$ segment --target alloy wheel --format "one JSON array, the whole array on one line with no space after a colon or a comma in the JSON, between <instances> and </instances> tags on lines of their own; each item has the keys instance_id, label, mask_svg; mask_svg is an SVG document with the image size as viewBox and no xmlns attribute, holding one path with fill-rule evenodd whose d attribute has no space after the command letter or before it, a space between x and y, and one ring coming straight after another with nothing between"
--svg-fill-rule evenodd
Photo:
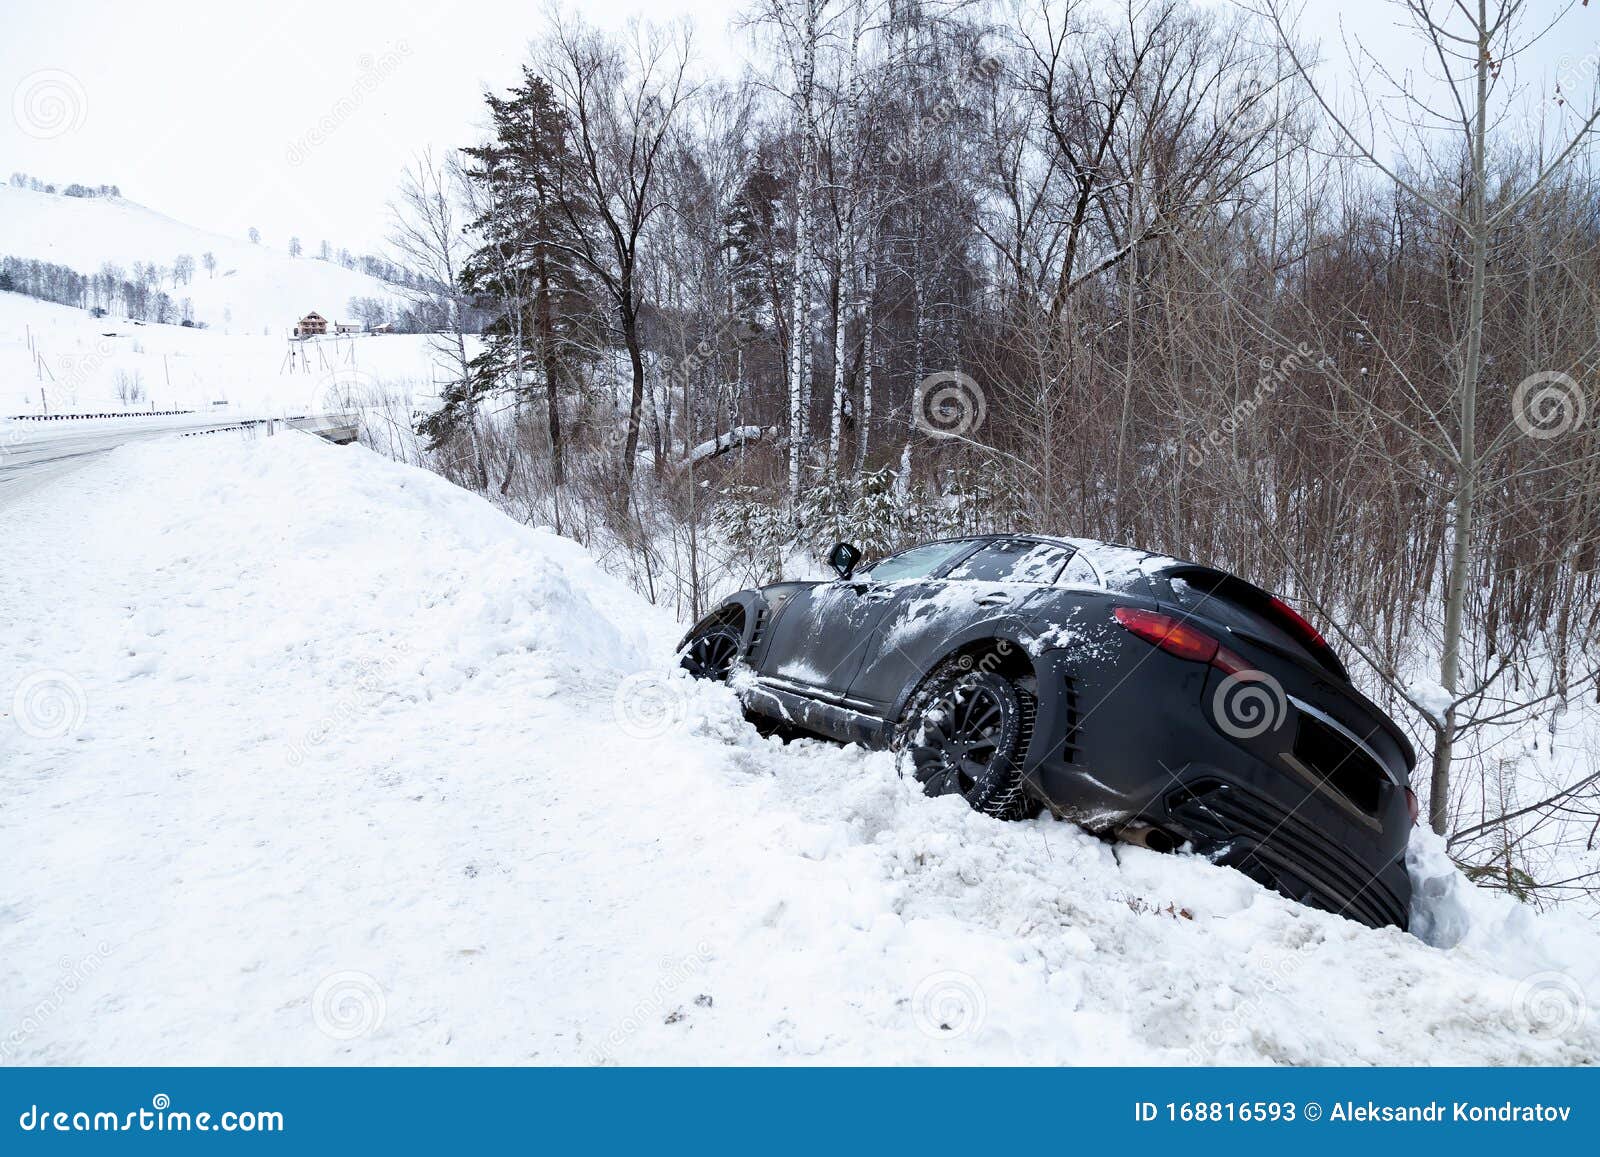
<instances>
[{"instance_id":1,"label":"alloy wheel","mask_svg":"<svg viewBox=\"0 0 1600 1157\"><path fill-rule=\"evenodd\" d=\"M926 713L911 753L919 771L918 778L927 785L931 793L957 792L968 798L993 765L1004 728L1005 709L997 694L988 686L960 684Z\"/></svg>"},{"instance_id":2,"label":"alloy wheel","mask_svg":"<svg viewBox=\"0 0 1600 1157\"><path fill-rule=\"evenodd\" d=\"M695 678L720 681L725 680L737 656L739 644L739 639L733 631L725 627L705 634L693 640L685 652L681 665Z\"/></svg>"}]
</instances>

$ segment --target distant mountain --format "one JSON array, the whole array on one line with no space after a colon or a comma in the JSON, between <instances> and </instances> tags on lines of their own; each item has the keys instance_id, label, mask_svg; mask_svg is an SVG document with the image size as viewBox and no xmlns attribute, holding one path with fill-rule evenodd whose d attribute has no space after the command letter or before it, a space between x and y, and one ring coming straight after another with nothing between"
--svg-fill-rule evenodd
<instances>
[{"instance_id":1,"label":"distant mountain","mask_svg":"<svg viewBox=\"0 0 1600 1157\"><path fill-rule=\"evenodd\" d=\"M346 320L350 298L379 298L398 308L404 300L395 287L372 276L309 256L295 258L266 246L198 229L125 199L113 197L72 197L0 185L0 255L54 262L86 276L98 273L108 261L129 277L134 262L158 265L166 272L159 287L177 303L191 299L195 319L220 332L286 334L301 315L314 310L331 321ZM174 286L171 272L180 254L193 258L193 279ZM216 258L215 274L206 271L201 256L209 250Z\"/></svg>"}]
</instances>

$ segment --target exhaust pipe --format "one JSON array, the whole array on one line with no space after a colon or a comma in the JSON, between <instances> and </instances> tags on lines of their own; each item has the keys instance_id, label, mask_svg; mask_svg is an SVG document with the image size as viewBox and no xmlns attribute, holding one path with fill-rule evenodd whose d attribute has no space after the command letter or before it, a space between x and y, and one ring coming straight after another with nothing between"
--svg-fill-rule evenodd
<instances>
[{"instance_id":1,"label":"exhaust pipe","mask_svg":"<svg viewBox=\"0 0 1600 1157\"><path fill-rule=\"evenodd\" d=\"M1119 829L1116 834L1118 839L1147 849L1160 854L1167 854L1176 850L1183 842L1159 827L1140 824L1132 824Z\"/></svg>"}]
</instances>

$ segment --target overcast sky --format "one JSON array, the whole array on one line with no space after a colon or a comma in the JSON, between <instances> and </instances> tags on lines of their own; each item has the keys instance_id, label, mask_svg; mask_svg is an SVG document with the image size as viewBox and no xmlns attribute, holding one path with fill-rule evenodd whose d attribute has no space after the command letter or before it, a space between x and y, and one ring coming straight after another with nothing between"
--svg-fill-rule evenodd
<instances>
[{"instance_id":1,"label":"overcast sky","mask_svg":"<svg viewBox=\"0 0 1600 1157\"><path fill-rule=\"evenodd\" d=\"M311 251L322 238L357 250L376 246L383 237L385 208L405 161L421 146L454 147L471 139L482 120L481 91L512 83L540 18L538 0L478 0L462 6L372 0L241 2L206 0L0 0L0 90L11 97L11 116L0 115L0 176L18 169L52 182L117 183L126 196L193 225L238 236L258 225L266 242L280 247L297 234ZM743 4L735 0L597 0L581 10L593 22L617 26L636 13L656 21L692 14L703 56L712 66L736 70L746 37L730 23ZM1409 61L1389 0L1310 0L1303 24L1337 59L1340 22L1404 67ZM1525 79L1596 65L1600 4L1575 10L1523 70ZM1557 10L1555 0L1532 0L1534 9Z\"/></svg>"}]
</instances>

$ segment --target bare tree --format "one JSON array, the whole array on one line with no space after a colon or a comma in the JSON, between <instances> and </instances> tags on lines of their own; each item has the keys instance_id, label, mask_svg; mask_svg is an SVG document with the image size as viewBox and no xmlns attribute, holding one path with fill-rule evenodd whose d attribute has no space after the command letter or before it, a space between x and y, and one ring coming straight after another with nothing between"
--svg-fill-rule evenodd
<instances>
[{"instance_id":1,"label":"bare tree","mask_svg":"<svg viewBox=\"0 0 1600 1157\"><path fill-rule=\"evenodd\" d=\"M621 476L631 484L638 452L645 387L644 346L640 331L640 290L641 242L652 220L662 208L658 188L661 162L680 107L694 93L686 75L691 50L687 27L667 31L634 25L626 42L614 40L574 18L555 13L542 63L544 74L560 94L570 120L577 163L574 177L594 221L581 220L573 198L562 198L573 234L569 249L597 279L611 301L631 372L627 426L621 457Z\"/></svg>"},{"instance_id":2,"label":"bare tree","mask_svg":"<svg viewBox=\"0 0 1600 1157\"><path fill-rule=\"evenodd\" d=\"M1451 481L1444 487L1449 513L1438 671L1445 702L1423 706L1435 732L1428 820L1441 835L1450 827L1452 760L1463 722L1462 704L1482 694L1484 688L1462 686L1462 650L1466 615L1478 544L1477 508L1481 487L1498 483L1495 458L1485 454L1480 438L1479 402L1483 366L1488 257L1492 235L1541 192L1593 132L1600 106L1581 116L1575 130L1541 161L1524 188L1497 207L1490 208L1488 185L1496 166L1490 152L1497 113L1492 101L1506 102L1516 94L1501 91L1504 62L1524 53L1533 41L1519 35L1527 0L1468 0L1433 12L1422 0L1396 0L1395 6L1438 69L1432 76L1445 102L1441 111L1432 94L1418 91L1413 80L1384 76L1408 111L1397 115L1366 108L1367 131L1350 115L1337 110L1319 85L1290 31L1278 0L1264 8L1286 52L1344 144L1402 192L1455 228L1466 273L1461 294L1453 300L1455 380L1446 412L1430 414L1429 429L1405 428L1420 442L1442 452ZM1410 167L1404 170L1389 160L1375 127L1380 122L1394 139L1420 142ZM1358 52L1372 71L1375 59L1362 47ZM1442 160L1428 147L1436 141L1445 148ZM1443 187L1459 190L1455 197L1441 196Z\"/></svg>"},{"instance_id":3,"label":"bare tree","mask_svg":"<svg viewBox=\"0 0 1600 1157\"><path fill-rule=\"evenodd\" d=\"M391 226L389 239L401 265L414 275L403 290L413 301L431 307L430 313L443 321L441 331L432 338L431 347L446 360L457 383L466 383L472 374L466 339L465 316L469 304L460 283L461 268L470 250L456 215L462 198L460 171L453 162L440 162L429 149L415 156L402 176L398 200L390 205ZM471 391L467 391L465 420L480 477L486 484L487 476Z\"/></svg>"}]
</instances>

